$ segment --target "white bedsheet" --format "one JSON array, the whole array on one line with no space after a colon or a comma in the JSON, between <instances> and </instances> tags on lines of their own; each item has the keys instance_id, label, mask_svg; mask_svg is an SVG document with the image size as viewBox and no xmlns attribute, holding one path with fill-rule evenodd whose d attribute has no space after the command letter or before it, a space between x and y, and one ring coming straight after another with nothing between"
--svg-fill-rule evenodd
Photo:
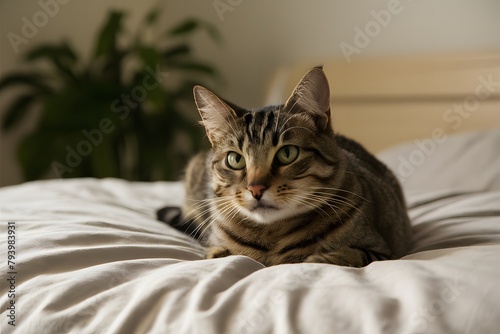
<instances>
[{"instance_id":1,"label":"white bedsheet","mask_svg":"<svg viewBox=\"0 0 500 334\"><path fill-rule=\"evenodd\" d=\"M135 183L114 179L84 179L41 181L0 189L1 216L0 249L2 291L0 297L2 333L340 333L500 333L500 153L500 131L449 138L411 175L405 175L404 184L414 228L415 247L411 254L399 260L376 262L360 269L321 264L291 264L266 268L248 257L238 256L203 261L203 249L192 240L155 219L155 210L167 204L180 204L184 191L180 182ZM15 281L15 327L9 324L9 289L7 269L7 224L15 221L16 238ZM397 170L400 156L415 149L413 144L382 154L389 165Z\"/></svg>"}]
</instances>

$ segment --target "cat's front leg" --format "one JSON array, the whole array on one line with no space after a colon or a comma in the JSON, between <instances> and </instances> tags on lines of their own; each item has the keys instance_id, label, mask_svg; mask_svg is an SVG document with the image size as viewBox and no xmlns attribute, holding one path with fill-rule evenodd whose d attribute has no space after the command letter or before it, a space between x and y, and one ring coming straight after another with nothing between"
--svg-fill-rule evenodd
<instances>
[{"instance_id":1,"label":"cat's front leg","mask_svg":"<svg viewBox=\"0 0 500 334\"><path fill-rule=\"evenodd\" d=\"M321 253L314 254L307 257L304 262L317 263L325 263L353 267L362 267L368 265L372 260L368 250L346 247L340 247L332 251Z\"/></svg>"},{"instance_id":2,"label":"cat's front leg","mask_svg":"<svg viewBox=\"0 0 500 334\"><path fill-rule=\"evenodd\" d=\"M207 253L207 259L220 258L229 256L231 253L228 249L222 246L212 246L208 248Z\"/></svg>"}]
</instances>

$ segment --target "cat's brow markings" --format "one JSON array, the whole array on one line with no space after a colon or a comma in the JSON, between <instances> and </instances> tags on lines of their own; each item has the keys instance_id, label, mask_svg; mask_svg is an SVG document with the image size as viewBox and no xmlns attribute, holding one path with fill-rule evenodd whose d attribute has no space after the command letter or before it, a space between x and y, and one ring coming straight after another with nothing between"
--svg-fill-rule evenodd
<instances>
[{"instance_id":1,"label":"cat's brow markings","mask_svg":"<svg viewBox=\"0 0 500 334\"><path fill-rule=\"evenodd\" d=\"M260 133L259 138L260 136L261 143L265 143L265 139L266 129L269 121L268 117L264 117L264 113L262 111L261 114L261 119L263 119L265 120L265 124L263 121L260 125L261 129L260 128Z\"/></svg>"},{"instance_id":2,"label":"cat's brow markings","mask_svg":"<svg viewBox=\"0 0 500 334\"><path fill-rule=\"evenodd\" d=\"M281 109L285 106L281 105L277 108L276 115L275 127L273 133L273 145L276 146L277 146L278 142L278 129L279 123L281 119Z\"/></svg>"},{"instance_id":3,"label":"cat's brow markings","mask_svg":"<svg viewBox=\"0 0 500 334\"><path fill-rule=\"evenodd\" d=\"M240 150L240 151L244 151L243 150L244 137L243 136L239 136L237 142L238 140L238 146Z\"/></svg>"},{"instance_id":4,"label":"cat's brow markings","mask_svg":"<svg viewBox=\"0 0 500 334\"><path fill-rule=\"evenodd\" d=\"M254 120L251 126L252 126L252 132L251 130L252 136L252 142L256 144L262 144L263 139L261 135L259 130L262 128L263 122L263 112L258 111L260 112L254 112Z\"/></svg>"},{"instance_id":5,"label":"cat's brow markings","mask_svg":"<svg viewBox=\"0 0 500 334\"><path fill-rule=\"evenodd\" d=\"M275 118L274 111L268 111L266 121L267 121L265 126L262 127L262 140L265 141L266 134L270 132L271 132ZM271 135L272 138L272 132L270 135Z\"/></svg>"},{"instance_id":6,"label":"cat's brow markings","mask_svg":"<svg viewBox=\"0 0 500 334\"><path fill-rule=\"evenodd\" d=\"M289 125L287 124L295 118L301 116L298 114L292 114L294 115L289 115L286 120L282 125L280 129L279 130L280 135L282 136L284 132L283 129ZM287 130L291 129L292 128L287 128ZM311 132L313 131L311 130L310 130Z\"/></svg>"},{"instance_id":7,"label":"cat's brow markings","mask_svg":"<svg viewBox=\"0 0 500 334\"><path fill-rule=\"evenodd\" d=\"M258 131L258 126L260 119L260 113L256 112L252 112L251 122L247 122L247 134L249 142L253 144L258 144L260 143Z\"/></svg>"},{"instance_id":8,"label":"cat's brow markings","mask_svg":"<svg viewBox=\"0 0 500 334\"><path fill-rule=\"evenodd\" d=\"M245 126L245 131L249 142L251 142L252 135L250 130L252 122L254 117L253 117L252 113L248 113L244 115Z\"/></svg>"}]
</instances>

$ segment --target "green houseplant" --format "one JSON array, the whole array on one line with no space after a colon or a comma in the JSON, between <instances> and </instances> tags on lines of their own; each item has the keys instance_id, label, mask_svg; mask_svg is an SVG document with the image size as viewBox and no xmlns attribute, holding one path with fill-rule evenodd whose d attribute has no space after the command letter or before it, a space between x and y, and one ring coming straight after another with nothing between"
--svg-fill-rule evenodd
<instances>
[{"instance_id":1,"label":"green houseplant","mask_svg":"<svg viewBox=\"0 0 500 334\"><path fill-rule=\"evenodd\" d=\"M29 65L47 60L51 67L42 69L34 66L31 71L10 73L0 81L0 92L14 86L25 86L25 90L17 95L6 111L2 124L4 130L11 131L23 123L34 109L39 109L40 114L35 128L23 138L17 150L17 157L26 180L32 180L53 175L57 177L116 177L141 181L174 179L190 153L203 145L203 132L189 113L195 108L192 99L192 88L194 84L216 79L217 74L213 67L195 58L188 38L201 29L218 42L218 33L212 25L197 19L188 19L157 36L153 43L145 41L147 34L154 34L160 10L155 8L147 14L134 35L123 28L125 13L121 11L111 11L99 33L90 60L84 61L67 42L39 45L27 53L25 59Z\"/></svg>"}]
</instances>

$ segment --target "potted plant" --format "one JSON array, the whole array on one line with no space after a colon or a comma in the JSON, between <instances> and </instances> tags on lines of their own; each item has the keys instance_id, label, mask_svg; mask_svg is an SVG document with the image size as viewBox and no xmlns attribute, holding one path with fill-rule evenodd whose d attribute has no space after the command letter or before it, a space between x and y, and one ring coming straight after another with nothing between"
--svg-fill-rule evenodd
<instances>
[{"instance_id":1,"label":"potted plant","mask_svg":"<svg viewBox=\"0 0 500 334\"><path fill-rule=\"evenodd\" d=\"M192 101L192 86L205 80L214 80L218 76L213 67L193 57L189 37L200 30L205 30L215 41L219 41L216 29L206 22L196 19L188 19L159 35L153 43L147 42L145 36L154 32L160 11L155 8L146 15L135 34L128 33L123 27L125 13L121 11L112 11L99 33L90 60L84 61L67 42L40 45L28 52L24 58L29 65L47 60L50 65L48 70L33 66L31 71L10 73L0 81L0 92L18 85L24 86L28 89L19 94L7 108L2 124L4 130L11 131L27 120L31 113L38 108L38 120L33 130L23 138L17 149L17 157L27 181L49 176L66 177L114 177L145 181L162 179L167 180L176 178L189 155L203 145L203 131L190 116L195 107Z\"/></svg>"}]
</instances>

